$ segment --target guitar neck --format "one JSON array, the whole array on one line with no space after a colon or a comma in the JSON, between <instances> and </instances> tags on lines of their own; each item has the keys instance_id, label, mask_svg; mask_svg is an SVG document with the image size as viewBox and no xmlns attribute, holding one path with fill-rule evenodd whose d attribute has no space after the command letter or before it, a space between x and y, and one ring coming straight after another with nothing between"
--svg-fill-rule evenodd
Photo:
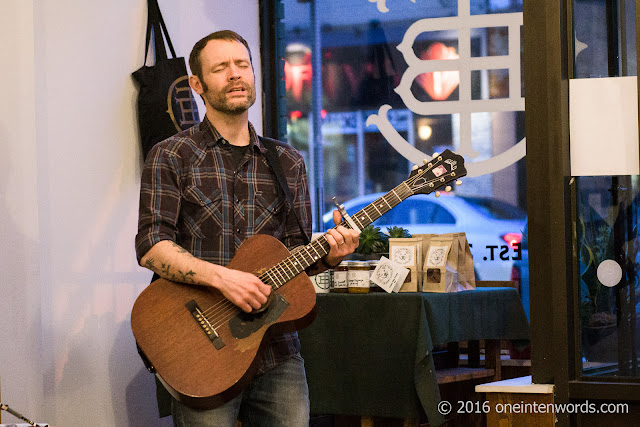
<instances>
[{"instance_id":1,"label":"guitar neck","mask_svg":"<svg viewBox=\"0 0 640 427\"><path fill-rule=\"evenodd\" d=\"M416 167L411 173L409 178L396 187L350 217L356 226L361 229L372 223L411 195L420 193L428 194L445 185L449 182L466 175L463 158L449 150L445 150L444 152L427 161L422 167ZM305 246L294 249L291 255L261 275L260 278L264 283L269 284L276 289L283 285L327 254L330 249L325 233ZM351 228L347 221L343 221L338 225Z\"/></svg>"},{"instance_id":2,"label":"guitar neck","mask_svg":"<svg viewBox=\"0 0 640 427\"><path fill-rule=\"evenodd\" d=\"M323 257L328 254L330 247L326 237L326 232L305 246L301 247L295 249L290 256L265 272L260 277L263 282L270 285L276 289L283 285L300 273ZM360 230L361 229L372 223L386 213L405 199L413 194L406 182L404 182L350 217ZM351 228L347 222L343 221L339 225L347 228Z\"/></svg>"}]
</instances>

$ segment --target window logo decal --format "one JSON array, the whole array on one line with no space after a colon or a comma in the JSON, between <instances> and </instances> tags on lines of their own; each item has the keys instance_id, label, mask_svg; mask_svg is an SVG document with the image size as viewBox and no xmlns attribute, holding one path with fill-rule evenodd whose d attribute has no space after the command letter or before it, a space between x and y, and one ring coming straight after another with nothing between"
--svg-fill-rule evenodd
<instances>
[{"instance_id":1,"label":"window logo decal","mask_svg":"<svg viewBox=\"0 0 640 427\"><path fill-rule=\"evenodd\" d=\"M437 115L459 114L460 118L459 147L453 147L456 152L470 159L478 158L479 153L472 147L471 113L482 113L524 111L524 99L521 95L520 42L520 29L523 23L523 16L522 12L481 15L470 15L470 0L458 0L458 16L452 17L422 19L415 22L408 28L401 43L397 46L408 66L401 79L400 83L394 90L401 98L409 110L422 116ZM458 71L460 76L459 91L459 100L426 102L417 100L411 91L411 84L421 75L441 71ZM459 58L430 60L420 59L415 53L413 47L416 38L423 32L455 30L458 34ZM420 164L424 158L431 159L429 155L417 149L401 136L391 123L388 116L392 109L391 105L385 104L379 107L378 113L367 117L366 126L375 125L390 145L404 157L413 163ZM509 69L509 98L471 100L471 74L473 70L490 70L493 69ZM471 32L473 28L508 27L509 55L484 57L471 57ZM503 152L484 160L466 162L468 177L484 175L503 169L524 157L526 153L525 138ZM388 12L385 0L368 0L377 3L378 9L382 14Z\"/></svg>"}]
</instances>

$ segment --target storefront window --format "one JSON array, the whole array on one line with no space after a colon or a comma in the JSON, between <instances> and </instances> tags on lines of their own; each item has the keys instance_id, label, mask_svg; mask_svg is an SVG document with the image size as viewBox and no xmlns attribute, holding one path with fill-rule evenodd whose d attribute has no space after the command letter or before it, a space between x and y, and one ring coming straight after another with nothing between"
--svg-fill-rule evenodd
<instances>
[{"instance_id":1,"label":"storefront window","mask_svg":"<svg viewBox=\"0 0 640 427\"><path fill-rule=\"evenodd\" d=\"M283 0L286 55L285 71L288 141L304 154L309 174L315 220L314 231L323 231L332 225L327 216L333 208L333 196L351 212L375 199L375 194L389 191L407 178L413 164L434 153L449 149L464 156L468 175L452 194L410 199L375 222L383 232L391 225L403 226L414 233L466 232L472 247L477 278L481 280L527 280L528 261L522 242L526 223L525 188L524 93L521 68L522 0L423 0L416 2L401 0ZM313 83L319 71L322 84ZM314 131L314 123L319 124L321 132Z\"/></svg>"},{"instance_id":2,"label":"storefront window","mask_svg":"<svg viewBox=\"0 0 640 427\"><path fill-rule=\"evenodd\" d=\"M640 189L637 175L620 176L583 176L575 178L577 211L576 226L576 240L578 257L579 307L578 321L580 333L582 371L584 376L608 378L638 377L638 356L640 352L639 285L640 259L640 244L637 225L640 219ZM636 75L635 20L635 2L601 2L574 0L574 12L575 78L596 78L630 76Z\"/></svg>"}]
</instances>

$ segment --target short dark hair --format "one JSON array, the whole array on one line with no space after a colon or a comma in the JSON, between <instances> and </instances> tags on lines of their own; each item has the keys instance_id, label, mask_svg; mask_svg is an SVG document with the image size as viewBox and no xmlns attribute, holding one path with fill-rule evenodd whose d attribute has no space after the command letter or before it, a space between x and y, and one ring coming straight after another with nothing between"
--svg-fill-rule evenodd
<instances>
[{"instance_id":1,"label":"short dark hair","mask_svg":"<svg viewBox=\"0 0 640 427\"><path fill-rule=\"evenodd\" d=\"M212 33L198 41L194 46L189 57L189 65L193 74L194 74L199 78L201 82L203 81L202 66L200 55L202 51L210 40L218 40L237 41L244 45L248 51L251 62L251 51L247 42L244 38L237 33L231 30L220 30Z\"/></svg>"}]
</instances>

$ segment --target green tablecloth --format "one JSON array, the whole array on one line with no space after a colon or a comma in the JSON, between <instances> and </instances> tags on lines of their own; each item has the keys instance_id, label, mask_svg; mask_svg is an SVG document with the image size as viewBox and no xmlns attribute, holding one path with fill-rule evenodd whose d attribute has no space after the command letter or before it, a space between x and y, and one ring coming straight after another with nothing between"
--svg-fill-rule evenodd
<instances>
[{"instance_id":1,"label":"green tablecloth","mask_svg":"<svg viewBox=\"0 0 640 427\"><path fill-rule=\"evenodd\" d=\"M432 425L441 425L445 420L436 410L440 399L432 354L433 346L450 342L485 339L529 339L529 325L517 292L511 288L480 288L475 291L443 294L427 293L318 294L317 302L318 314L313 324L300 333L310 392L311 412L315 414L338 414L407 418L419 418L422 407Z\"/></svg>"}]
</instances>

